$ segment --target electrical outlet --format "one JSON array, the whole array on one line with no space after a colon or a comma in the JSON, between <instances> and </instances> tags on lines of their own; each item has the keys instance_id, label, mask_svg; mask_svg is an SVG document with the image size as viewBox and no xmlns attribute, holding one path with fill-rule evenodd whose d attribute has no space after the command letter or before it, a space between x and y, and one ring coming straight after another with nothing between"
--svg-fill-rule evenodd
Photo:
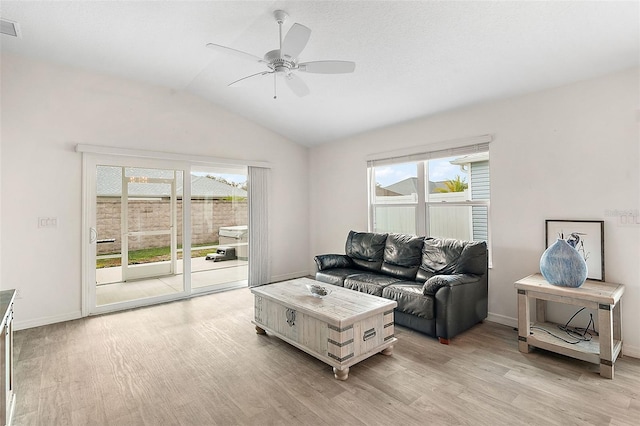
<instances>
[{"instance_id":1,"label":"electrical outlet","mask_svg":"<svg viewBox=\"0 0 640 426\"><path fill-rule=\"evenodd\" d=\"M41 228L57 228L57 217L39 217L38 220L38 227Z\"/></svg>"}]
</instances>

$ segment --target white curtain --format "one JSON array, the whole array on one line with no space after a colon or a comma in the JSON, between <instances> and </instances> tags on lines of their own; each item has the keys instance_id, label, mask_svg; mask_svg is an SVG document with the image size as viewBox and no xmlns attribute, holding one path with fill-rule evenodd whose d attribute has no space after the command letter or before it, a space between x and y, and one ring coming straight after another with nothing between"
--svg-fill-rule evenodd
<instances>
[{"instance_id":1,"label":"white curtain","mask_svg":"<svg viewBox=\"0 0 640 426\"><path fill-rule=\"evenodd\" d=\"M268 168L256 167L248 167L248 174L249 240L248 254L249 262L249 272L248 283L250 287L268 284L270 281L270 273L269 269L270 263L269 257L268 224L268 209L269 183L270 171Z\"/></svg>"}]
</instances>

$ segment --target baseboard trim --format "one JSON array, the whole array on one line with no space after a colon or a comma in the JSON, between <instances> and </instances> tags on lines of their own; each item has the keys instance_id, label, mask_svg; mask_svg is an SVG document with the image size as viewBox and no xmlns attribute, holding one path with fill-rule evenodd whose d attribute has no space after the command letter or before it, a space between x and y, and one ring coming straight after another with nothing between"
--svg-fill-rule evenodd
<instances>
[{"instance_id":1,"label":"baseboard trim","mask_svg":"<svg viewBox=\"0 0 640 426\"><path fill-rule=\"evenodd\" d=\"M21 320L14 320L14 330L20 330L32 328L56 323L74 320L82 318L81 311L78 311L70 313L47 317L43 317L20 321Z\"/></svg>"},{"instance_id":2,"label":"baseboard trim","mask_svg":"<svg viewBox=\"0 0 640 426\"><path fill-rule=\"evenodd\" d=\"M623 345L622 350L623 356L633 358L640 359L640 347L635 347L626 345L623 341ZM624 341L624 337L623 335L623 339Z\"/></svg>"},{"instance_id":3,"label":"baseboard trim","mask_svg":"<svg viewBox=\"0 0 640 426\"><path fill-rule=\"evenodd\" d=\"M271 283L273 283L288 280L305 277L309 276L308 272L304 271L300 271L298 272L294 272L286 274L274 276L271 277Z\"/></svg>"},{"instance_id":4,"label":"baseboard trim","mask_svg":"<svg viewBox=\"0 0 640 426\"><path fill-rule=\"evenodd\" d=\"M514 318L498 314L495 314L490 312L487 317L487 321L493 322L507 326L517 328L518 324L517 323L517 318Z\"/></svg>"}]
</instances>

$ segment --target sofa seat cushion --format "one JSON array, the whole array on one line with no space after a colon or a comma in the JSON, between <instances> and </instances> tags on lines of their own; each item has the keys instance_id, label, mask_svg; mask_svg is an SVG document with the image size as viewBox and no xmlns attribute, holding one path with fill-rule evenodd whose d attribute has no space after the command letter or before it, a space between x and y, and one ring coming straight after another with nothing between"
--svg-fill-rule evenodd
<instances>
[{"instance_id":1,"label":"sofa seat cushion","mask_svg":"<svg viewBox=\"0 0 640 426\"><path fill-rule=\"evenodd\" d=\"M350 268L336 268L316 272L315 279L322 282L339 286L344 286L344 282L346 277L357 274L360 274L364 271Z\"/></svg>"},{"instance_id":2,"label":"sofa seat cushion","mask_svg":"<svg viewBox=\"0 0 640 426\"><path fill-rule=\"evenodd\" d=\"M344 287L353 290L381 297L383 288L394 283L402 281L396 278L379 274L369 273L358 273L360 274L348 276L344 281Z\"/></svg>"},{"instance_id":3,"label":"sofa seat cushion","mask_svg":"<svg viewBox=\"0 0 640 426\"><path fill-rule=\"evenodd\" d=\"M434 295L423 295L423 284L410 281L402 281L385 287L382 292L382 297L396 301L398 305L396 310L407 314L413 315L430 320L435 318L435 304Z\"/></svg>"}]
</instances>

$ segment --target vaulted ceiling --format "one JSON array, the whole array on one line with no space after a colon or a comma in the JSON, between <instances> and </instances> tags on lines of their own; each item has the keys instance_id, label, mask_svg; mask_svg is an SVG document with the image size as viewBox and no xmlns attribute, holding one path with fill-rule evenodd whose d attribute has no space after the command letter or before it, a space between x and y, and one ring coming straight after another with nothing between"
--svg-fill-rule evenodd
<instances>
[{"instance_id":1,"label":"vaulted ceiling","mask_svg":"<svg viewBox=\"0 0 640 426\"><path fill-rule=\"evenodd\" d=\"M638 2L526 1L245 1L61 1L31 2L2 0L1 18L19 23L21 37L0 36L2 51L54 62L193 93L260 124L296 142L310 146L416 118L487 101L533 92L639 65L640 49L640 7ZM263 64L206 48L206 43L217 43L262 57L266 52L278 48L279 36L273 10L284 9L290 16L283 26L284 35L295 21L312 29L308 44L300 56L300 62L331 59L356 61L354 74L297 74L308 86L311 94L298 98L283 84L278 84L275 100L273 75L249 79L242 87L227 87L230 82L266 69Z\"/></svg>"}]
</instances>

